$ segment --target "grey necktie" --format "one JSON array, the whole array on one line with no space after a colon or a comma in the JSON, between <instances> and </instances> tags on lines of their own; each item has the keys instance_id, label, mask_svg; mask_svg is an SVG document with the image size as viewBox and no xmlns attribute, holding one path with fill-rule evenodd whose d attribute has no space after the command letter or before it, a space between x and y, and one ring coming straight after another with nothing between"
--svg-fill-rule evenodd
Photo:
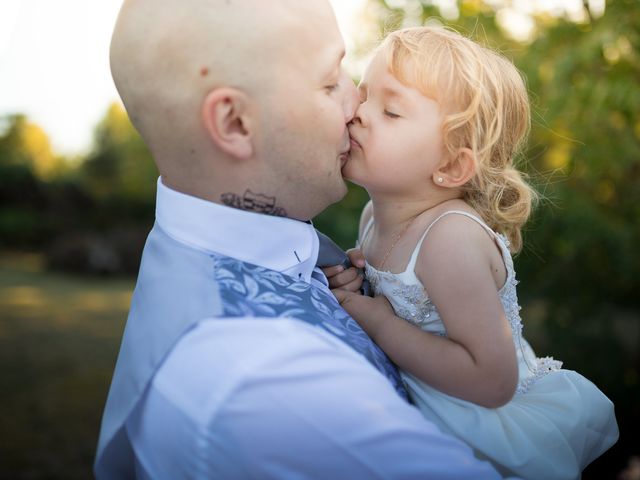
<instances>
[{"instance_id":1,"label":"grey necktie","mask_svg":"<svg viewBox=\"0 0 640 480\"><path fill-rule=\"evenodd\" d=\"M346 269L352 267L352 264L347 255L343 250L328 237L321 232L316 230L319 240L319 252L316 266L322 268L337 265L341 265ZM369 281L365 278L363 269L359 269L359 273L363 278L363 283L361 289L361 294L368 296L373 296L373 295Z\"/></svg>"}]
</instances>

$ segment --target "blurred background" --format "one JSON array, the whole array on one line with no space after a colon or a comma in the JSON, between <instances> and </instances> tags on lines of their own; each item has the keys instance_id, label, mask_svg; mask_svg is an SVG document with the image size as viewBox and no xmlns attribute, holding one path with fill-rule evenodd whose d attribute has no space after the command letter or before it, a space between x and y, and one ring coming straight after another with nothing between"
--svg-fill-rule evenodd
<instances>
[{"instance_id":1,"label":"blurred background","mask_svg":"<svg viewBox=\"0 0 640 480\"><path fill-rule=\"evenodd\" d=\"M153 221L156 168L118 100L108 70L108 42L120 1L106 0L4 0L0 5L0 479L90 479L97 433L145 237ZM640 425L640 148L640 2L636 0L337 0L333 1L349 50L346 67L357 82L370 50L387 30L433 22L449 25L511 58L527 78L533 112L531 137L522 165L544 198L525 232L525 249L516 259L525 333L540 356L552 355L591 379L614 401L621 433L619 442L585 471L583 479L640 479L640 442L634 426ZM351 185L347 198L315 219L316 225L346 248L354 244L359 213L367 198L365 191Z\"/></svg>"}]
</instances>

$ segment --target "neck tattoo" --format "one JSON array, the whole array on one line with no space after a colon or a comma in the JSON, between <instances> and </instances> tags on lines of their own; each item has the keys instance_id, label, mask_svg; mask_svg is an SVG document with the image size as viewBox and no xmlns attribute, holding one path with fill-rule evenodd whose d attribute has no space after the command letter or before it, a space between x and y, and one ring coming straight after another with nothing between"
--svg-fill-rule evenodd
<instances>
[{"instance_id":1,"label":"neck tattoo","mask_svg":"<svg viewBox=\"0 0 640 480\"><path fill-rule=\"evenodd\" d=\"M265 194L256 194L249 189L248 188L242 196L230 192L222 194L220 198L223 204L230 207L253 212L270 215L286 217L287 213L284 208L276 206L276 198L264 195Z\"/></svg>"}]
</instances>

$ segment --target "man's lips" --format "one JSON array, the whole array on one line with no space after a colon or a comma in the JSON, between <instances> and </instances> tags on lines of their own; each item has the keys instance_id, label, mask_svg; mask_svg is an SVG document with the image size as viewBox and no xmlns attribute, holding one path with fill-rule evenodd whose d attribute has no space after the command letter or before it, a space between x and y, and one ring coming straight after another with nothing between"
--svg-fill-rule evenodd
<instances>
[{"instance_id":1,"label":"man's lips","mask_svg":"<svg viewBox=\"0 0 640 480\"><path fill-rule=\"evenodd\" d=\"M356 147L362 150L362 146L361 145L357 139L353 134L353 130L350 127L348 131L349 135L350 147L352 148Z\"/></svg>"},{"instance_id":2,"label":"man's lips","mask_svg":"<svg viewBox=\"0 0 640 480\"><path fill-rule=\"evenodd\" d=\"M343 141L343 147L341 152L339 156L340 164L341 169L346 164L349 159L351 148L350 137L347 129Z\"/></svg>"}]
</instances>

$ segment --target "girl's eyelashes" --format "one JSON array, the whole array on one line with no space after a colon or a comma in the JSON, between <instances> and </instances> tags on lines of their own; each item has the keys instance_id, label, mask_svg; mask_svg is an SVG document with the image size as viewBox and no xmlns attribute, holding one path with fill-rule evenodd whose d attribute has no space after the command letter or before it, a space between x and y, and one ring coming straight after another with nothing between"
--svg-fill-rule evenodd
<instances>
[{"instance_id":1,"label":"girl's eyelashes","mask_svg":"<svg viewBox=\"0 0 640 480\"><path fill-rule=\"evenodd\" d=\"M384 112L385 115L390 118L398 118L401 116L390 111L385 109Z\"/></svg>"}]
</instances>

